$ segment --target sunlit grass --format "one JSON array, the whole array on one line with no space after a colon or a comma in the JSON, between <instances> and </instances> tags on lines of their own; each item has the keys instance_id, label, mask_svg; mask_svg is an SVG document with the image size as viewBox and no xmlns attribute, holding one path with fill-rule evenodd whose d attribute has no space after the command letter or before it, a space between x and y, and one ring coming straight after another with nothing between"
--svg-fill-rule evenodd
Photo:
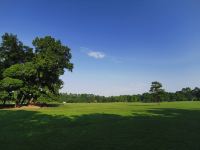
<instances>
[{"instance_id":1,"label":"sunlit grass","mask_svg":"<svg viewBox=\"0 0 200 150\"><path fill-rule=\"evenodd\" d=\"M7 150L21 150L44 149L53 150L57 149L82 150L150 150L186 150L190 149L195 150L200 150L200 145L199 141L200 137L200 102L167 102L159 104L155 103L98 103L66 104L56 107L29 109L25 108L21 109L14 109L0 110L0 148Z\"/></svg>"}]
</instances>

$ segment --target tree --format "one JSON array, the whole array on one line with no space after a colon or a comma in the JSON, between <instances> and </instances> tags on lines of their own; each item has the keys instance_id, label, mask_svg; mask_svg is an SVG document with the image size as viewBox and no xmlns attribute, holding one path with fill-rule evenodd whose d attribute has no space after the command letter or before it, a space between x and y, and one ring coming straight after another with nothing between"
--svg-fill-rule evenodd
<instances>
[{"instance_id":1,"label":"tree","mask_svg":"<svg viewBox=\"0 0 200 150\"><path fill-rule=\"evenodd\" d=\"M55 94L58 94L60 88L62 87L63 83L61 79L59 77L64 74L65 69L72 71L74 65L70 62L71 56L70 50L67 46L63 45L62 45L61 41L57 40L56 40L50 36L47 36L43 38L38 38L38 37L33 40L33 45L35 46L35 50L36 54L35 53L34 63L37 67L37 76L40 84L40 88L47 91L51 92Z\"/></svg>"},{"instance_id":2,"label":"tree","mask_svg":"<svg viewBox=\"0 0 200 150\"><path fill-rule=\"evenodd\" d=\"M156 81L152 82L150 90L150 94L151 92L156 102L160 102L161 100L162 94L164 93L164 89L162 89L162 84L160 82Z\"/></svg>"},{"instance_id":3,"label":"tree","mask_svg":"<svg viewBox=\"0 0 200 150\"><path fill-rule=\"evenodd\" d=\"M185 87L187 88L182 88L181 93L185 96L187 100L192 100L193 99L192 90L190 87Z\"/></svg>"},{"instance_id":4,"label":"tree","mask_svg":"<svg viewBox=\"0 0 200 150\"><path fill-rule=\"evenodd\" d=\"M153 97L152 94L148 93L143 93L141 97L142 102L152 102L153 101Z\"/></svg>"},{"instance_id":5,"label":"tree","mask_svg":"<svg viewBox=\"0 0 200 150\"><path fill-rule=\"evenodd\" d=\"M36 66L31 62L25 62L27 63L20 64L16 64L11 66L4 71L3 74L4 79L3 80L6 78L11 78L16 80L17 79L21 81L23 81L23 86L19 87L14 91L17 91L18 94L16 100L16 105L24 103L25 99L30 99L27 101L29 101L33 98L31 97L36 97L37 94L37 97L39 92L40 94L40 89L37 85L37 73Z\"/></svg>"},{"instance_id":6,"label":"tree","mask_svg":"<svg viewBox=\"0 0 200 150\"><path fill-rule=\"evenodd\" d=\"M58 94L59 90L62 86L63 82L60 78L60 75L63 75L66 69L72 72L73 65L70 61L71 57L71 53L69 48L61 43L61 41L53 39L50 35L43 38L38 38L38 37L33 40L33 44L35 49L33 54L33 49L28 47L29 46L24 46L22 42L18 40L16 35L5 33L2 37L2 42L0 46L0 98L9 100L8 95L13 94L17 105L23 104L26 100L28 104L29 103L37 100L40 96L47 97L53 97L53 95Z\"/></svg>"},{"instance_id":7,"label":"tree","mask_svg":"<svg viewBox=\"0 0 200 150\"><path fill-rule=\"evenodd\" d=\"M192 90L192 94L195 100L200 100L200 88L196 87Z\"/></svg>"},{"instance_id":8,"label":"tree","mask_svg":"<svg viewBox=\"0 0 200 150\"><path fill-rule=\"evenodd\" d=\"M5 99L9 100L9 98L5 95L10 94L8 95L12 94L8 91L13 90L13 88L16 83L16 87L14 89L19 88L17 85L19 82L17 81L24 82L20 79L22 76L18 74L20 71L19 65L25 63L26 62L32 61L33 55L34 57L33 50L27 46L24 46L22 42L18 40L17 36L12 34L5 33L2 37L2 41L0 45L0 79L1 85L0 92L3 94L0 94L1 97L0 98L3 99L5 104ZM13 77L10 75L8 75L6 74L10 72L12 72L13 75L17 74L20 78ZM8 70L8 72L4 74L5 70L14 65L18 65L13 67ZM11 71L14 69L16 71Z\"/></svg>"}]
</instances>

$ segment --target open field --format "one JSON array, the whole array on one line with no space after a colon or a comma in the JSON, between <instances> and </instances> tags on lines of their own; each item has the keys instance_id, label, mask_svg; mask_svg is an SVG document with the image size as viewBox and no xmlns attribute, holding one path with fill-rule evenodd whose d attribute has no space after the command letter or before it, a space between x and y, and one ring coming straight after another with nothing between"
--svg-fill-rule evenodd
<instances>
[{"instance_id":1,"label":"open field","mask_svg":"<svg viewBox=\"0 0 200 150\"><path fill-rule=\"evenodd\" d=\"M71 150L200 150L200 102L172 102L159 104L151 103L127 103L77 104L67 104L58 107L30 109L6 109L0 110L0 149L5 150L40 150L44 149L51 150L62 150L66 149Z\"/></svg>"}]
</instances>

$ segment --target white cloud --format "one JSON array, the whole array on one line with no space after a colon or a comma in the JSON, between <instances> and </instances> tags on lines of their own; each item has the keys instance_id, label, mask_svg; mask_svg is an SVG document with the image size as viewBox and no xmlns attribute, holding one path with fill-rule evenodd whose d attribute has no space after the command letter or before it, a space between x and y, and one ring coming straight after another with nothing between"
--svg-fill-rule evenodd
<instances>
[{"instance_id":1,"label":"white cloud","mask_svg":"<svg viewBox=\"0 0 200 150\"><path fill-rule=\"evenodd\" d=\"M102 59L106 57L105 53L99 51L95 51L90 49L86 47L80 47L80 51L86 54L90 57L92 57L96 59Z\"/></svg>"},{"instance_id":2,"label":"white cloud","mask_svg":"<svg viewBox=\"0 0 200 150\"><path fill-rule=\"evenodd\" d=\"M103 59L105 56L105 54L101 52L95 51L91 51L87 53L87 55L96 59Z\"/></svg>"}]
</instances>

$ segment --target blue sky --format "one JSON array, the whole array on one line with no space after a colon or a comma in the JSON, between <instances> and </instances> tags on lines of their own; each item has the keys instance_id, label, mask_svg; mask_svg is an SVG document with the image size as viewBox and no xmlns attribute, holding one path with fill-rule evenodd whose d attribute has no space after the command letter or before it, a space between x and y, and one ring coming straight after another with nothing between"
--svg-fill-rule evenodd
<instances>
[{"instance_id":1,"label":"blue sky","mask_svg":"<svg viewBox=\"0 0 200 150\"><path fill-rule=\"evenodd\" d=\"M42 37L46 35L50 35L60 40L71 48L73 57L72 61L75 65L73 73L67 72L61 77L65 83L62 92L83 93L91 93L109 96L109 95L132 94L142 93L149 90L150 83L155 80L162 82L164 87L168 91L174 91L189 86L191 87L200 86L200 0L98 0L4 0L0 0L0 35L6 32L17 34L19 39L30 46L33 39L37 36Z\"/></svg>"}]
</instances>

